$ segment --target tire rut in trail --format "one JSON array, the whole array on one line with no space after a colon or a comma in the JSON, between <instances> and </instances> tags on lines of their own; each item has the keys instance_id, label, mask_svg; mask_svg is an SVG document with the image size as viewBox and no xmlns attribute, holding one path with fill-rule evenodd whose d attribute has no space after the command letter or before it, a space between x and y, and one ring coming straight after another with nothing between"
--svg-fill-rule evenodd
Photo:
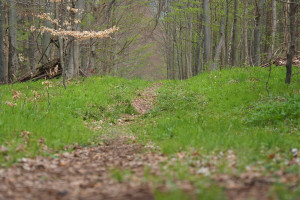
<instances>
[{"instance_id":1,"label":"tire rut in trail","mask_svg":"<svg viewBox=\"0 0 300 200\"><path fill-rule=\"evenodd\" d=\"M40 199L47 200L78 200L123 199L127 200L136 199L154 199L153 192L149 184L143 182L144 172L144 168L151 163L151 167L154 171L159 168L159 162L166 158L152 153L143 146L134 142L134 139L128 136L122 136L118 135L109 139L105 139L102 145L91 147L75 147L73 152L69 153L58 154L56 158L44 157L38 157L34 159L24 159L20 162L7 169L0 169L0 200L36 200ZM152 108L153 103L155 99L155 92L161 84L155 84L147 89L131 103L136 108L139 113L136 117L143 115Z\"/></svg>"}]
</instances>

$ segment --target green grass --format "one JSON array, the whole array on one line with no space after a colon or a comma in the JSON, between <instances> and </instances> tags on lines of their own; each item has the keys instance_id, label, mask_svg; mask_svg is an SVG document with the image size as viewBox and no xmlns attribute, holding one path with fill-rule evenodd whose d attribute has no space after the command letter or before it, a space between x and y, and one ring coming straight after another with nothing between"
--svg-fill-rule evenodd
<instances>
[{"instance_id":1,"label":"green grass","mask_svg":"<svg viewBox=\"0 0 300 200\"><path fill-rule=\"evenodd\" d=\"M23 157L32 157L38 155L48 155L53 156L54 152L64 150L64 147L75 143L81 145L91 145L101 133L119 132L138 135L142 142L153 142L157 144L165 155L176 157L176 153L184 151L188 153L197 151L200 159L208 163L212 155L226 155L231 149L237 156L236 166L237 172L228 165L227 156L221 157L216 168L216 173L227 173L237 175L245 171L247 167L254 166L264 169L264 172L274 174L275 171L282 170L286 173L299 174L300 170L299 165L287 165L293 156L291 149L300 149L300 82L297 76L293 77L292 85L284 85L285 69L277 67L273 69L269 85L269 96L266 90L266 82L268 75L268 68L239 68L214 72L208 72L184 81L164 81L158 92L158 98L153 110L134 123L125 128L109 125L116 123L121 115L136 113L130 102L137 96L138 92L151 85L151 82L108 77L96 77L70 83L67 91L61 86L59 80L55 80L52 87L48 91L42 81L11 85L0 86L0 144L8 148L7 152L0 153L0 162L1 166L7 166ZM178 163L165 169L165 177L153 177L145 171L145 180L153 182L159 185L167 181L185 180L193 183L197 189L196 195L201 199L225 199L223 189L206 176L196 176L189 174L190 164L194 161L188 159L187 163ZM296 199L299 194L300 188L296 187L291 191L288 186L279 182L271 188L270 196L274 195L279 199ZM189 199L190 196L181 191L176 185L169 184L173 187L169 193L161 193L158 189L155 194L158 199ZM85 122L90 122L103 120L103 129L99 131L93 131L86 127ZM122 169L111 170L112 177L122 183L124 175ZM12 89L22 93L19 98L13 100ZM7 102L16 103L16 107L10 107ZM38 97L34 100L34 91L38 92ZM276 155L276 159L270 159L271 155ZM45 150L46 145L52 152Z\"/></svg>"},{"instance_id":2,"label":"green grass","mask_svg":"<svg viewBox=\"0 0 300 200\"><path fill-rule=\"evenodd\" d=\"M270 96L266 93L265 84L269 69L259 68L254 68L242 69L238 68L230 70L226 70L219 72L205 73L186 81L166 81L159 91L159 99L155 108L145 117L144 121L146 128L143 135L145 139L149 139L157 142L165 153L174 153L191 148L196 148L204 150L208 152L216 150L236 150L242 154L248 154L247 158L263 156L260 152L262 148L269 150L279 147L282 151L287 152L294 148L300 148L299 132L300 118L300 82L294 78L294 82L288 87L284 82L284 68L274 68L269 85Z\"/></svg>"},{"instance_id":3,"label":"green grass","mask_svg":"<svg viewBox=\"0 0 300 200\"><path fill-rule=\"evenodd\" d=\"M226 162L226 157L220 159L216 173L232 173L236 175L245 171L247 167L252 166L264 169L264 173L273 175L275 171L283 170L287 173L299 174L300 166L296 165L291 166L287 164L292 158L291 148L300 149L300 80L295 76L291 85L284 84L285 68L273 68L273 70L269 84L269 96L266 89L266 81L269 73L268 68L250 68L244 69L238 68L202 74L189 80L181 81L164 81L164 85L160 89L157 103L153 110L142 119L137 126L131 126L134 133L139 134L143 142L154 141L164 153L171 156L179 152L185 151L189 152L196 151L200 152L200 158L209 155L213 155L233 150L237 156L237 173ZM292 191L287 192L286 187L274 187L273 194L280 199L297 198L300 188L298 187ZM189 180L197 185L200 181L208 184L212 180L204 180L200 176L196 180L187 173L180 177L180 173L185 166L181 165L169 170L176 171L177 179ZM223 198L222 191L216 192L208 188L203 195L214 194L207 199ZM157 199L173 198L171 194L165 194L157 193ZM270 159L270 155L277 155L277 159Z\"/></svg>"},{"instance_id":4,"label":"green grass","mask_svg":"<svg viewBox=\"0 0 300 200\"><path fill-rule=\"evenodd\" d=\"M99 133L92 131L85 126L84 121L101 120L105 120L110 123L115 123L122 113L130 114L135 112L130 103L135 96L137 92L150 84L140 80L129 80L118 78L107 77L103 78L89 78L83 81L71 82L66 90L61 86L59 80L55 80L52 87L47 89L45 85L42 85L42 81L2 86L0 86L0 144L8 148L9 152L0 153L0 164L5 165L10 164L25 156L30 157L40 154L48 154L43 149L40 139L44 140L48 148L54 150L61 150L66 146L76 143L82 145L88 145ZM12 90L22 92L19 98L13 99ZM11 108L6 102L16 103L17 106ZM22 136L22 132L29 132L29 137ZM34 90L39 95L34 100ZM48 103L48 91L49 93L49 104ZM23 148L17 148L23 146Z\"/></svg>"}]
</instances>

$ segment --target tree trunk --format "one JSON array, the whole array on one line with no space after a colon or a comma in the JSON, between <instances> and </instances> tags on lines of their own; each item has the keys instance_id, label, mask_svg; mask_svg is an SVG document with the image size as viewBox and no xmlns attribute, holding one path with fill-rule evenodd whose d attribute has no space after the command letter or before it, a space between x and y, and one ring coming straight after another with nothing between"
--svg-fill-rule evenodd
<instances>
[{"instance_id":1,"label":"tree trunk","mask_svg":"<svg viewBox=\"0 0 300 200\"><path fill-rule=\"evenodd\" d=\"M237 66L238 62L238 48L237 50L238 42L238 29L237 25L238 9L238 0L235 0L234 3L234 18L233 27L232 44L231 53L232 57L231 64L233 66Z\"/></svg>"},{"instance_id":2,"label":"tree trunk","mask_svg":"<svg viewBox=\"0 0 300 200\"><path fill-rule=\"evenodd\" d=\"M74 78L78 78L79 74L79 67L81 63L80 58L80 42L76 40L73 39L76 39L72 37L73 41L71 42L69 52L69 60L67 72L67 76L69 79ZM78 12L72 14L73 18L72 21L72 30L76 31L80 31L81 29L80 23L75 23L75 21L79 20L81 21L83 9L84 7L84 0L77 0L76 4L74 1L72 2L73 6L74 9L78 9Z\"/></svg>"},{"instance_id":3,"label":"tree trunk","mask_svg":"<svg viewBox=\"0 0 300 200\"><path fill-rule=\"evenodd\" d=\"M8 71L6 63L5 48L4 39L4 35L5 19L5 15L4 6L1 0L0 1L0 83L5 83L9 80L7 80L7 75Z\"/></svg>"},{"instance_id":4,"label":"tree trunk","mask_svg":"<svg viewBox=\"0 0 300 200\"><path fill-rule=\"evenodd\" d=\"M271 43L272 25L272 0L267 0L266 5L266 12L265 29L265 35L263 56L264 60L263 63L268 62L269 58L269 53L268 55L269 50L271 47Z\"/></svg>"},{"instance_id":5,"label":"tree trunk","mask_svg":"<svg viewBox=\"0 0 300 200\"><path fill-rule=\"evenodd\" d=\"M249 14L248 5L248 0L246 0L245 3L245 14L244 19L245 17L244 22L244 61L247 66L249 63L249 54L248 37L248 18Z\"/></svg>"},{"instance_id":6,"label":"tree trunk","mask_svg":"<svg viewBox=\"0 0 300 200\"><path fill-rule=\"evenodd\" d=\"M225 63L226 65L230 63L228 62L229 60L229 29L228 31L229 27L229 3L231 3L227 0L226 1L226 17L225 32L225 53L224 57Z\"/></svg>"},{"instance_id":7,"label":"tree trunk","mask_svg":"<svg viewBox=\"0 0 300 200\"><path fill-rule=\"evenodd\" d=\"M68 45L70 45L68 51L68 56L69 54L67 66L66 75L68 79L72 79L74 76L74 41L73 41ZM74 38L70 37L71 40L74 40Z\"/></svg>"},{"instance_id":8,"label":"tree trunk","mask_svg":"<svg viewBox=\"0 0 300 200\"><path fill-rule=\"evenodd\" d=\"M192 49L193 33L193 19L192 14L190 14L189 25L189 41L188 56L189 63L188 66L188 76L190 77L193 75L192 70L193 72L192 67L192 62L193 56L192 56L193 54Z\"/></svg>"},{"instance_id":9,"label":"tree trunk","mask_svg":"<svg viewBox=\"0 0 300 200\"><path fill-rule=\"evenodd\" d=\"M221 35L220 38L219 44L217 46L215 54L214 61L212 65L210 67L211 70L216 70L218 65L219 59L220 61L220 56L222 48L224 44L225 35L224 30L225 32L225 15L226 14L223 14L221 21L220 34ZM226 13L226 6L223 7L224 13L225 13Z\"/></svg>"},{"instance_id":10,"label":"tree trunk","mask_svg":"<svg viewBox=\"0 0 300 200\"><path fill-rule=\"evenodd\" d=\"M198 40L196 52L196 58L195 73L194 75L198 75L200 72L200 68L201 62L200 64L201 58L200 60L201 53L202 37L201 32L202 34L202 18L199 14L198 17L199 25L198 29L199 33L198 31Z\"/></svg>"},{"instance_id":11,"label":"tree trunk","mask_svg":"<svg viewBox=\"0 0 300 200\"><path fill-rule=\"evenodd\" d=\"M9 13L8 17L9 25L9 55L8 72L8 76L9 82L13 82L16 75L17 70L19 70L18 50L17 35L17 24L16 5L16 1L10 1L9 6Z\"/></svg>"},{"instance_id":12,"label":"tree trunk","mask_svg":"<svg viewBox=\"0 0 300 200\"><path fill-rule=\"evenodd\" d=\"M210 25L211 27L210 20L210 11L209 0L203 0L203 7L204 23L205 23L204 28L204 46L205 62L208 63L209 63L210 59L211 45L211 30Z\"/></svg>"},{"instance_id":13,"label":"tree trunk","mask_svg":"<svg viewBox=\"0 0 300 200\"><path fill-rule=\"evenodd\" d=\"M290 20L290 30L289 28L291 39L289 49L287 56L286 71L286 78L285 82L288 84L290 84L292 76L292 61L295 53L296 35L296 28L297 26L295 18L296 12L298 7L296 3L291 3L290 6L289 18Z\"/></svg>"},{"instance_id":14,"label":"tree trunk","mask_svg":"<svg viewBox=\"0 0 300 200\"><path fill-rule=\"evenodd\" d=\"M95 64L96 66L96 49L94 39L90 39L90 55L88 68L90 69L94 69L96 68Z\"/></svg>"},{"instance_id":15,"label":"tree trunk","mask_svg":"<svg viewBox=\"0 0 300 200\"><path fill-rule=\"evenodd\" d=\"M261 37L260 31L261 25L261 10L263 5L265 1L266 0L259 0L259 2L256 1L256 10L254 34L254 44L253 60L253 64L256 66L260 66L261 64L261 47L260 49Z\"/></svg>"},{"instance_id":16,"label":"tree trunk","mask_svg":"<svg viewBox=\"0 0 300 200\"><path fill-rule=\"evenodd\" d=\"M50 60L51 44L50 46L51 34L48 32L44 32L42 36L42 57L43 55L42 63L46 63ZM50 14L51 12L51 5L50 0L45 0L45 4L46 4L45 8L45 12L46 14ZM47 27L52 28L52 23L50 21L46 20L44 22L44 26Z\"/></svg>"},{"instance_id":17,"label":"tree trunk","mask_svg":"<svg viewBox=\"0 0 300 200\"><path fill-rule=\"evenodd\" d=\"M271 39L271 43L270 47L268 51L268 59L270 60L272 57L274 52L275 44L276 35L277 27L277 4L276 0L272 0L272 28Z\"/></svg>"},{"instance_id":18,"label":"tree trunk","mask_svg":"<svg viewBox=\"0 0 300 200\"><path fill-rule=\"evenodd\" d=\"M63 36L59 36L58 38L59 46L59 51L60 63L63 70L62 77L63 75L63 84L66 90L67 87L66 80L67 77L66 74L66 70L64 54L64 49L65 45L64 44L64 40ZM59 16L60 22L60 26L63 27L64 23L64 16L62 11L63 11L64 4L64 0L60 0L60 5L61 9L59 14L58 4L57 6L55 10L56 10L56 16Z\"/></svg>"},{"instance_id":19,"label":"tree trunk","mask_svg":"<svg viewBox=\"0 0 300 200\"><path fill-rule=\"evenodd\" d=\"M290 33L288 25L289 27L289 20L290 4L290 0L286 0L287 3L284 4L284 13L285 17L284 30L284 49L283 54L287 54L288 52L288 51L290 44Z\"/></svg>"},{"instance_id":20,"label":"tree trunk","mask_svg":"<svg viewBox=\"0 0 300 200\"><path fill-rule=\"evenodd\" d=\"M30 33L29 32L29 36L28 41L29 41L28 48L30 69L31 71L35 70L37 62L36 64L36 49L35 36L36 38L35 33L36 35L35 31ZM28 22L33 25L34 23L33 16L34 18L34 13L30 14L28 16ZM33 0L30 1L33 3Z\"/></svg>"}]
</instances>

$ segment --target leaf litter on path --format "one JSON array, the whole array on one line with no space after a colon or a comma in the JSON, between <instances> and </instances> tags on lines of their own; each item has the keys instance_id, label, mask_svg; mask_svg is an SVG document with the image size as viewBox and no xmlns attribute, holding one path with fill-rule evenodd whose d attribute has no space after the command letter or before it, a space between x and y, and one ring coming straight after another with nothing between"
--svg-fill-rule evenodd
<instances>
[{"instance_id":1,"label":"leaf litter on path","mask_svg":"<svg viewBox=\"0 0 300 200\"><path fill-rule=\"evenodd\" d=\"M230 174L219 174L216 170L221 157L225 157L229 165L234 171L236 167L236 157L233 151L224 152L221 156L216 156L212 155L205 158L201 157L199 152L194 152L190 154L186 152L180 152L175 157L165 156L159 153L155 144L148 144L144 146L137 143L135 137L126 133L116 133L102 136L102 141L99 145L87 147L74 146L72 152L67 152L49 157L39 157L32 159L23 158L20 162L7 169L0 169L0 200L36 200L40 199L47 200L89 200L112 199L117 200L130 199L154 199L154 190L158 189L163 192L167 192L171 188L168 184L167 176L174 168L179 163L183 165L188 164L190 175L199 178L206 176L223 188L226 193L228 199L242 200L243 199L269 199L268 193L269 187L276 181L271 177L265 176L261 171L254 169L250 169L246 172L241 174L236 173ZM158 83L147 89L131 102L139 114L137 115L125 116L119 120L117 126L122 127L130 124L136 119L151 110L156 98L155 92L161 84ZM196 188L191 181L181 180L174 176L173 179L175 185L182 190L190 194L192 199L196 199ZM289 183L297 184L300 178L299 175L292 177L282 172L279 177ZM155 184L148 180L145 180L145 172L146 168L151 176L163 179L161 183ZM0 152L6 154L7 148L1 145ZM297 151L293 150L294 155ZM289 180L293 177L293 181Z\"/></svg>"},{"instance_id":2,"label":"leaf litter on path","mask_svg":"<svg viewBox=\"0 0 300 200\"><path fill-rule=\"evenodd\" d=\"M153 192L149 184L143 180L144 174L144 166L149 166L153 169L157 170L161 157L150 152L146 153L144 152L146 148L135 142L135 136L114 136L107 139L106 137L101 145L90 147L75 147L71 153L63 153L52 156L56 158L46 157L39 157L32 159L28 159L24 158L18 163L9 168L0 170L0 200L12 200L27 199L33 200L37 199L50 200L58 199L67 200L86 199L84 200L115 199L154 199ZM152 107L155 96L155 92L160 84L155 84L151 87L146 89L137 99L133 100L132 104L141 115L145 114ZM112 176L112 169L124 170L125 169L131 171L130 180L117 179ZM132 116L119 120L119 125L125 124L135 119L138 116ZM7 151L5 147L1 145L1 154ZM121 170L119 176L123 176Z\"/></svg>"},{"instance_id":3,"label":"leaf litter on path","mask_svg":"<svg viewBox=\"0 0 300 200\"><path fill-rule=\"evenodd\" d=\"M91 199L153 199L153 194L148 184L143 182L141 178L143 174L143 167L145 163L150 163L150 160L146 160L141 156L142 150L141 145L126 141L123 139L114 139L105 143L107 145L91 147L76 147L73 152L60 154L57 158L52 158L38 157L34 159L22 159L21 162L9 168L0 171L0 199L6 200L15 199L28 199L32 200L37 199L49 200L56 199ZM111 177L110 170L115 168L126 169L131 170L133 175L137 177L134 182L130 181L119 182Z\"/></svg>"}]
</instances>

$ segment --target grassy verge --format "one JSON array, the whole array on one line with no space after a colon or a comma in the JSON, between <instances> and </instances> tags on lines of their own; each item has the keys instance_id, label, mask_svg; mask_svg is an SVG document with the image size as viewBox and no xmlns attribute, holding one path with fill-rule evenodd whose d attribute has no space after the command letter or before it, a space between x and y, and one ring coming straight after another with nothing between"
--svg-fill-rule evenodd
<instances>
[{"instance_id":1,"label":"grassy verge","mask_svg":"<svg viewBox=\"0 0 300 200\"><path fill-rule=\"evenodd\" d=\"M300 149L300 80L295 76L292 84L288 86L284 82L285 68L274 68L269 83L269 96L266 90L266 82L268 75L268 69L262 68L249 68L247 69L234 69L202 74L189 80L183 81L165 81L159 92L159 96L155 108L142 119L138 126L133 126L132 130L140 135L141 140L145 142L150 141L155 142L166 155L173 156L182 152L198 153L197 159L203 160L202 166L206 166L214 174L229 174L238 175L253 169L258 170L264 174L273 176L278 183L272 190L279 199L285 199L285 195L289 194L290 199L296 199L300 191L300 187L294 187L292 191L288 189L289 185L281 182L279 172L292 175L300 174L300 161L297 157ZM170 170L177 171L172 179L190 180L196 184L203 182L209 185L212 181L203 180L206 176L201 174L196 179L187 172L180 176L180 172L184 169L189 172L190 166L182 163ZM199 191L204 189L208 195L210 190L204 187L200 183ZM220 189L221 193L211 192L216 198L223 195ZM159 192L158 197L165 198ZM191 164L187 158L186 162Z\"/></svg>"},{"instance_id":2,"label":"grassy verge","mask_svg":"<svg viewBox=\"0 0 300 200\"><path fill-rule=\"evenodd\" d=\"M52 154L57 150L61 150L66 146L76 143L82 145L90 144L93 139L98 134L86 127L84 121L89 122L96 120L105 120L109 123L115 123L119 116L124 113L131 114L135 112L130 103L132 99L136 96L136 91L141 90L150 83L139 80L128 80L124 79L107 77L103 78L97 77L75 82L70 82L67 91L61 86L59 80L52 82L32 82L12 85L0 86L0 165L8 165L25 156L30 157L43 154L43 155Z\"/></svg>"},{"instance_id":3,"label":"grassy verge","mask_svg":"<svg viewBox=\"0 0 300 200\"><path fill-rule=\"evenodd\" d=\"M164 153L174 153L193 148L202 149L203 151L210 152L214 150L236 150L241 154L247 154L247 160L251 160L259 156L265 156L273 150L285 152L290 152L291 148L300 148L299 138L300 134L299 126L300 122L300 81L295 80L289 87L284 82L284 68L274 68L269 85L270 96L268 96L265 88L265 84L268 71L263 68L250 68L248 69L239 69L225 70L221 72L206 73L186 81L166 81L159 92L159 98L156 107L143 119L145 123L146 128L143 136L158 143L161 147ZM263 154L260 150L264 150Z\"/></svg>"}]
</instances>

